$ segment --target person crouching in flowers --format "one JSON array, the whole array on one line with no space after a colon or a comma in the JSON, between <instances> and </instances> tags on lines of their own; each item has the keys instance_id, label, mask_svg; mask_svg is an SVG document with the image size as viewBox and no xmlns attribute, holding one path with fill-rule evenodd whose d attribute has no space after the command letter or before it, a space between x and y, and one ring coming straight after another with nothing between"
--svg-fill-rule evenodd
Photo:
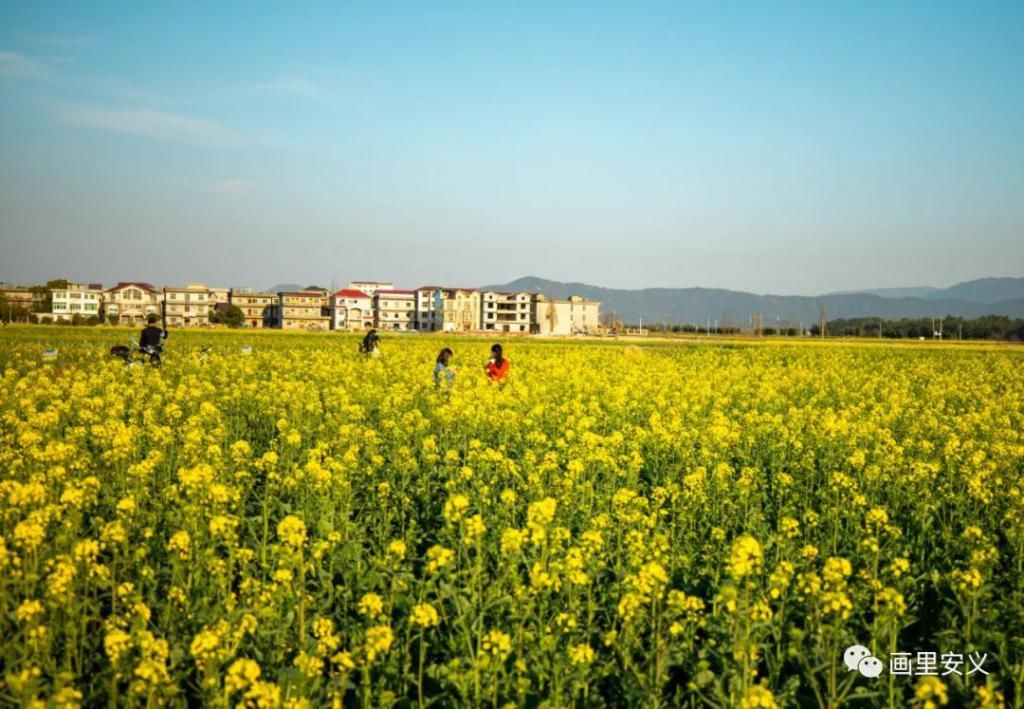
<instances>
[{"instance_id":1,"label":"person crouching in flowers","mask_svg":"<svg viewBox=\"0 0 1024 709\"><path fill-rule=\"evenodd\" d=\"M507 376L510 369L510 363L508 359L503 356L502 346L499 344L494 344L491 349L491 358L485 366L485 371L489 380L493 382L502 382Z\"/></svg>"},{"instance_id":2,"label":"person crouching in flowers","mask_svg":"<svg viewBox=\"0 0 1024 709\"><path fill-rule=\"evenodd\" d=\"M440 388L443 380L449 388L452 386L456 370L457 369L449 364L454 351L446 347L441 350L436 359L433 374L434 383L436 387Z\"/></svg>"}]
</instances>

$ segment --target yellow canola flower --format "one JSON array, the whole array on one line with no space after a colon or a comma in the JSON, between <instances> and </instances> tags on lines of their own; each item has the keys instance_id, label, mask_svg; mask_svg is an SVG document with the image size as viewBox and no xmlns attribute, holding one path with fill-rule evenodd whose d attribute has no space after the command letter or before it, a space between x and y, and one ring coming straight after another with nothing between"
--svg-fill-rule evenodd
<instances>
[{"instance_id":1,"label":"yellow canola flower","mask_svg":"<svg viewBox=\"0 0 1024 709\"><path fill-rule=\"evenodd\" d=\"M364 650L367 660L373 662L378 656L387 652L393 643L394 637L392 629L386 625L373 626L367 630Z\"/></svg>"},{"instance_id":2,"label":"yellow canola flower","mask_svg":"<svg viewBox=\"0 0 1024 709\"><path fill-rule=\"evenodd\" d=\"M258 663L252 659L244 658L239 658L232 663L229 667L225 679L225 688L230 693L243 692L255 683L259 678L261 674L261 669Z\"/></svg>"},{"instance_id":3,"label":"yellow canola flower","mask_svg":"<svg viewBox=\"0 0 1024 709\"><path fill-rule=\"evenodd\" d=\"M571 664L575 666L586 666L592 663L595 657L595 652L589 644L583 643L571 646L569 650L569 656Z\"/></svg>"},{"instance_id":4,"label":"yellow canola flower","mask_svg":"<svg viewBox=\"0 0 1024 709\"><path fill-rule=\"evenodd\" d=\"M914 696L914 705L932 709L939 706L945 706L948 702L948 697L947 688L944 682L937 676L922 676L915 685Z\"/></svg>"},{"instance_id":5,"label":"yellow canola flower","mask_svg":"<svg viewBox=\"0 0 1024 709\"><path fill-rule=\"evenodd\" d=\"M360 614L368 618L373 619L378 617L383 613L384 605L382 597L378 594L370 592L363 595L358 604L358 609Z\"/></svg>"},{"instance_id":6,"label":"yellow canola flower","mask_svg":"<svg viewBox=\"0 0 1024 709\"><path fill-rule=\"evenodd\" d=\"M739 706L743 709L778 709L778 704L772 692L764 684L760 684L752 686L741 700Z\"/></svg>"},{"instance_id":7,"label":"yellow canola flower","mask_svg":"<svg viewBox=\"0 0 1024 709\"><path fill-rule=\"evenodd\" d=\"M293 515L288 515L278 523L277 528L278 536L283 543L293 548L300 548L306 540L307 532L305 523L300 519Z\"/></svg>"},{"instance_id":8,"label":"yellow canola flower","mask_svg":"<svg viewBox=\"0 0 1024 709\"><path fill-rule=\"evenodd\" d=\"M440 621L438 612L433 606L427 603L419 603L414 606L410 614L410 620L413 625L422 628L428 628L438 625Z\"/></svg>"},{"instance_id":9,"label":"yellow canola flower","mask_svg":"<svg viewBox=\"0 0 1024 709\"><path fill-rule=\"evenodd\" d=\"M763 561L763 553L760 543L754 538L748 535L744 535L735 539L732 544L728 564L729 573L734 579L739 580L759 572Z\"/></svg>"},{"instance_id":10,"label":"yellow canola flower","mask_svg":"<svg viewBox=\"0 0 1024 709\"><path fill-rule=\"evenodd\" d=\"M499 630L491 630L482 637L481 644L482 651L503 661L510 653L512 649L511 638L507 633Z\"/></svg>"}]
</instances>

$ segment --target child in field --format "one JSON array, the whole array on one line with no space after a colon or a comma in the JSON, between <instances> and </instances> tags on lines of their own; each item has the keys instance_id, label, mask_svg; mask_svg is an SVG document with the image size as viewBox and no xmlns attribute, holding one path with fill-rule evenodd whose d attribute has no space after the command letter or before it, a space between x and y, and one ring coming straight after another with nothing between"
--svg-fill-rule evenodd
<instances>
[{"instance_id":1,"label":"child in field","mask_svg":"<svg viewBox=\"0 0 1024 709\"><path fill-rule=\"evenodd\" d=\"M494 344L491 349L491 358L485 366L485 371L489 380L493 382L502 382L507 376L510 369L510 363L508 359L503 356L502 346L499 344Z\"/></svg>"},{"instance_id":2,"label":"child in field","mask_svg":"<svg viewBox=\"0 0 1024 709\"><path fill-rule=\"evenodd\" d=\"M449 388L452 386L456 370L455 367L450 366L450 361L454 351L446 347L441 350L436 359L433 375L435 386L440 388L443 379Z\"/></svg>"}]
</instances>

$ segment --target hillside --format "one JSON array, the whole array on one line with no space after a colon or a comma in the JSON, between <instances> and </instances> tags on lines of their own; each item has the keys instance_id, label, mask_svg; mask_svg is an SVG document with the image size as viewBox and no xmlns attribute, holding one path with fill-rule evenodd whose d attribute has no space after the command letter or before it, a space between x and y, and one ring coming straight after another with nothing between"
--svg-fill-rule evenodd
<instances>
[{"instance_id":1,"label":"hillside","mask_svg":"<svg viewBox=\"0 0 1024 709\"><path fill-rule=\"evenodd\" d=\"M718 318L720 325L745 325L753 313L763 314L765 325L780 322L812 324L818 320L822 305L828 319L866 317L886 318L958 316L972 318L990 314L1024 317L1024 295L992 302L972 302L960 297L949 297L946 292L951 291L979 297L992 297L998 293L1016 293L1014 282L1024 290L1024 279L984 279L961 284L920 297L885 297L870 293L832 293L820 296L791 296L761 295L739 291L709 288L656 288L636 290L612 289L580 283L568 283L533 277L524 277L505 284L487 285L485 289L542 292L556 298L564 298L573 294L601 301L603 312L615 311L621 320L628 322L704 323ZM998 284L984 285L988 281L998 281Z\"/></svg>"}]
</instances>

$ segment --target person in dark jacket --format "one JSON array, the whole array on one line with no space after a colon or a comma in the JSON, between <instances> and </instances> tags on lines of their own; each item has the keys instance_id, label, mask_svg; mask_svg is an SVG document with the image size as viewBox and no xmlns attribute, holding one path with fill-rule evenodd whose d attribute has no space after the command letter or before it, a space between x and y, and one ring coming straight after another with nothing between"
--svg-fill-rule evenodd
<instances>
[{"instance_id":1,"label":"person in dark jacket","mask_svg":"<svg viewBox=\"0 0 1024 709\"><path fill-rule=\"evenodd\" d=\"M360 352L361 352L368 356L379 356L380 352L379 347L379 339L376 329L372 329L367 332L362 341L360 347Z\"/></svg>"},{"instance_id":2,"label":"person in dark jacket","mask_svg":"<svg viewBox=\"0 0 1024 709\"><path fill-rule=\"evenodd\" d=\"M155 314L150 314L147 318L147 326L142 331L140 336L139 345L140 349L150 348L159 350L162 346L162 342L167 338L168 334L166 330L159 327L156 325L158 319Z\"/></svg>"},{"instance_id":3,"label":"person in dark jacket","mask_svg":"<svg viewBox=\"0 0 1024 709\"><path fill-rule=\"evenodd\" d=\"M156 325L158 319L155 314L150 314L147 318L147 327L142 330L139 342L139 351L150 356L150 362L154 365L160 366L161 362L162 343L168 336L167 330L159 327Z\"/></svg>"}]
</instances>

